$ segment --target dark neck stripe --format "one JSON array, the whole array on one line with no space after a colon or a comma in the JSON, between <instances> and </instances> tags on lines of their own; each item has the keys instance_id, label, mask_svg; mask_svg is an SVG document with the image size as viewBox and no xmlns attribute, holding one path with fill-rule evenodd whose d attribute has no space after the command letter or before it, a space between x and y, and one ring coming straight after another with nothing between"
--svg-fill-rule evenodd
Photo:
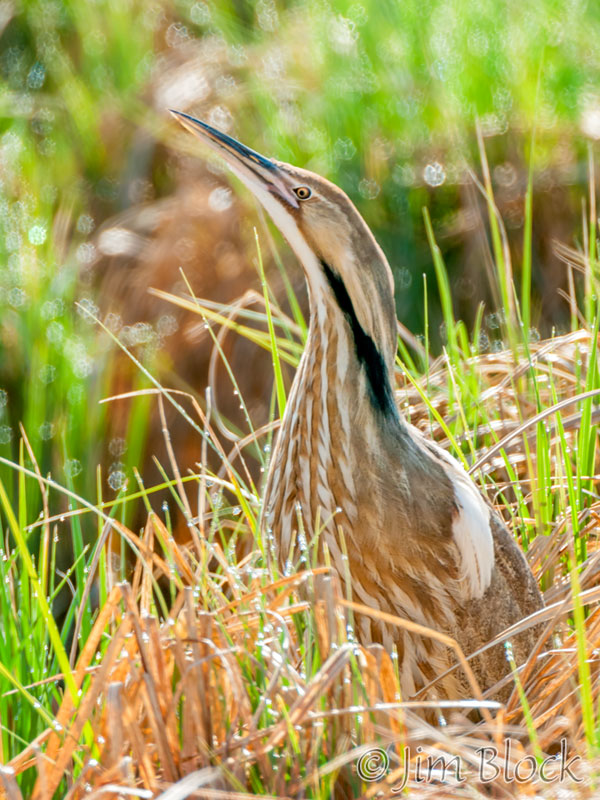
<instances>
[{"instance_id":1,"label":"dark neck stripe","mask_svg":"<svg viewBox=\"0 0 600 800\"><path fill-rule=\"evenodd\" d=\"M350 327L354 343L355 353L359 363L365 370L370 399L375 408L385 414L397 417L397 410L386 364L372 338L365 332L357 318L352 302L342 279L325 261L321 260L322 268L336 300Z\"/></svg>"}]
</instances>

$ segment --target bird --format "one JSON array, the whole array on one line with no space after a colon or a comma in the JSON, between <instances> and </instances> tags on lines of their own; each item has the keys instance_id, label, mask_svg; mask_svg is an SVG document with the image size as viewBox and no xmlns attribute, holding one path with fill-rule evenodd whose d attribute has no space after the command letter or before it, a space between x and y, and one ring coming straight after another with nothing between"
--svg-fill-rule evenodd
<instances>
[{"instance_id":1,"label":"bird","mask_svg":"<svg viewBox=\"0 0 600 800\"><path fill-rule=\"evenodd\" d=\"M302 545L311 551L315 541L320 559L326 558L342 581L349 580L353 601L453 638L467 656L476 652L504 630L544 607L536 580L519 545L461 464L402 417L393 380L398 337L393 275L385 255L352 201L339 187L313 172L264 156L208 124L180 111L171 111L178 121L216 153L265 209L300 261L308 288L310 318L305 346L292 384L270 460L263 500L263 516L282 565L296 558ZM355 617L356 635L361 644L378 644L397 654L402 698L426 695L434 700L460 700L474 695L466 675L456 667L456 655L445 641L378 619L376 614L362 614ZM469 662L481 689L504 702L512 689L506 648L497 643ZM524 664L537 641L540 627L532 626L509 639L515 663Z\"/></svg>"}]
</instances>

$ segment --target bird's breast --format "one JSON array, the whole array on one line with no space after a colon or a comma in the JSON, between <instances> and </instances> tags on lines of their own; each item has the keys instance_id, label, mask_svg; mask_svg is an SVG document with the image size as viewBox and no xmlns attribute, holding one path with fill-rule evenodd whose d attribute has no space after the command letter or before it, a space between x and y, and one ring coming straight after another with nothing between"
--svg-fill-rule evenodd
<instances>
[{"instance_id":1,"label":"bird's breast","mask_svg":"<svg viewBox=\"0 0 600 800\"><path fill-rule=\"evenodd\" d=\"M433 596L442 608L447 597L459 599L477 594L477 586L484 589L491 570L485 530L476 532L477 491L458 493L456 482L452 480L453 460L446 461L419 441L398 418L384 418L374 411L363 373L357 364L343 326L332 319L314 325L294 381L271 462L264 501L266 521L276 541L282 566L297 563L315 551L328 557L341 575L349 570L363 588L363 600L371 604L373 596L396 594L392 607L428 609Z\"/></svg>"}]
</instances>

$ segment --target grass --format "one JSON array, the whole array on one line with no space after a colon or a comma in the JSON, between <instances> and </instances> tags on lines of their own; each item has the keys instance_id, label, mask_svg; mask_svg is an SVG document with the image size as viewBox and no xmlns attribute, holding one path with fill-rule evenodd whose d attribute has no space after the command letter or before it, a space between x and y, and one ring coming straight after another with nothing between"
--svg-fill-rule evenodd
<instances>
[{"instance_id":1,"label":"grass","mask_svg":"<svg viewBox=\"0 0 600 800\"><path fill-rule=\"evenodd\" d=\"M597 767L599 737L597 580L598 520L598 288L595 136L600 18L593 3L565 15L561 4L538 0L524 13L509 3L433 0L425 17L422 2L191 3L155 3L5 3L0 12L0 746L0 780L8 797L70 797L145 792L156 794L190 772L205 790L329 798L335 785L353 795L369 792L354 769L363 749L375 741L390 749L390 775L381 790L389 794L408 744L414 761L416 745L458 755L468 770L478 743L502 743L505 731L521 741L517 753L548 754L563 735L592 773ZM260 494L276 424L307 329L301 299L276 232L259 222L258 276L247 269L237 285L263 287L237 304L195 299L195 274L154 292L162 307L198 320L219 363L231 357L222 329L265 352L276 373L260 375L268 412L261 417L232 361L207 398L181 374L175 346L156 324L140 328L116 320L118 292L109 301L96 288L101 224L131 205L180 196L192 146L164 119L165 85L174 93L191 86L190 109L232 125L232 131L259 150L327 174L353 197L393 263L399 316L420 338L400 337L397 382L406 416L465 462L526 551L550 608L545 622L561 636L516 676L512 701L480 728L442 708L447 725L433 731L399 696L395 662L377 649L360 649L344 622L348 602L325 575L325 603L310 564L282 576L270 558L271 544L260 528ZM245 264L256 255L253 211L233 207L234 226L249 218ZM174 66L190 64L199 52L206 84L189 82L190 69L164 84ZM219 414L219 401L231 390L244 409L237 423ZM162 463L152 465L154 430L172 430ZM201 466L190 469L178 447L188 439ZM554 306L547 285L560 286L565 306ZM552 796L553 786L537 785L538 794ZM142 305L139 288L126 297ZM412 794L427 791L411 779Z\"/></svg>"},{"instance_id":2,"label":"grass","mask_svg":"<svg viewBox=\"0 0 600 800\"><path fill-rule=\"evenodd\" d=\"M177 543L171 532L172 511L152 511L153 486L135 491L124 489L117 500L91 504L26 466L23 457L11 466L18 477L17 515L3 489L0 496L13 539L1 564L5 631L13 664L15 644L45 678L31 681L25 673L1 671L11 688L3 697L4 787L13 796L94 796L106 791L150 798L174 783L211 797L226 793L330 797L334 786L356 796L374 789L356 773L356 762L374 742L387 749L391 767L377 788L389 797L407 773L411 797L429 789L415 778L417 745L433 756L458 757L471 792L484 791L474 768L476 748L502 745L507 736L517 743L511 764L531 752L539 763L565 738L571 754L580 754L589 787L599 746L597 648L600 642L596 556L598 544L593 400L600 395L596 358L597 322L551 339L531 342L516 328L517 349L482 354L453 318L445 318L454 331L455 356L421 354L427 371L398 364L399 397L410 420L466 461L526 549L533 569L545 586L547 607L539 616L559 638L521 665L512 664L515 688L506 709L474 699L487 718L477 727L456 709L439 707L444 726L432 729L416 711L424 702L402 702L395 662L380 647L360 648L345 620L349 605L327 567L311 565L310 554L288 574L280 574L259 525L260 491L246 479L245 454L271 438L271 426L247 436L245 449L228 458L208 417L194 399L181 397L154 381L156 403L174 402L198 434L222 455L219 475L204 468L182 477L173 451L163 471L174 502L190 525L190 543ZM304 332L272 300L265 282L262 337L233 318L229 308L173 296L173 302L190 304L201 318L224 322L276 357L285 352L294 362ZM48 607L57 590L53 568L58 537L49 531L79 530L88 515L95 515L103 532L94 552L84 547L71 572L72 600L61 631L54 626ZM130 583L122 583L108 552L100 547L112 530L135 553ZM146 500L148 519L140 536L120 522L125 506ZM74 506L62 515L50 516L49 491L69 495ZM69 658L67 641L76 613L81 617L77 662ZM37 486L44 501L41 517L27 515L27 491ZM193 516L183 481L197 485L199 514ZM96 606L82 601L93 580L103 601ZM37 568L30 554L31 537L42 528ZM532 783L539 795L552 797L552 784ZM585 307L583 275L579 302Z\"/></svg>"}]
</instances>

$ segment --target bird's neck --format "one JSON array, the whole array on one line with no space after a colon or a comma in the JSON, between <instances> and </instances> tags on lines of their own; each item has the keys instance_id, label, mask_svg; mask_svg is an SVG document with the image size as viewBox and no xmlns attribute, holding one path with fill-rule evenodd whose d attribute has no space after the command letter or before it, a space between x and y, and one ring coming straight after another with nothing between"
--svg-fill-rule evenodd
<instances>
[{"instance_id":1,"label":"bird's neck","mask_svg":"<svg viewBox=\"0 0 600 800\"><path fill-rule=\"evenodd\" d=\"M265 498L266 519L278 539L284 557L301 527L310 535L333 522L351 531L358 517L362 488L354 466L368 467L368 460L376 461L380 454L385 430L402 425L396 407L387 361L356 322L340 296L333 298L324 285L323 296L315 296L315 290L311 289L311 317L306 346L288 400L269 473Z\"/></svg>"},{"instance_id":2,"label":"bird's neck","mask_svg":"<svg viewBox=\"0 0 600 800\"><path fill-rule=\"evenodd\" d=\"M374 411L386 416L397 417L397 411L394 399L391 379L396 349L396 320L394 303L391 291L377 292L376 308L369 308L368 317L365 308L357 309L344 282L337 272L321 259L325 285L310 287L311 305L311 323L316 322L313 334L317 328L324 337L335 328L341 345L349 349L349 362L356 372L362 390L363 384Z\"/></svg>"}]
</instances>

